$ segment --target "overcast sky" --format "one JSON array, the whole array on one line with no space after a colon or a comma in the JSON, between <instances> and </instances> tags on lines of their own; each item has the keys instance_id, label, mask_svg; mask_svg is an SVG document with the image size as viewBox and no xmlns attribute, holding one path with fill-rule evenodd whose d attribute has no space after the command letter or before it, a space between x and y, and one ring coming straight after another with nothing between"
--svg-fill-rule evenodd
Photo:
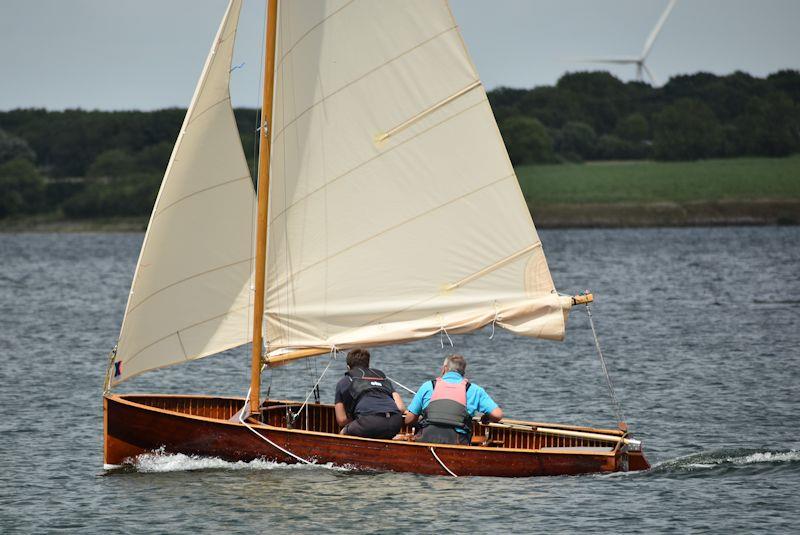
<instances>
[{"instance_id":1,"label":"overcast sky","mask_svg":"<svg viewBox=\"0 0 800 535\"><path fill-rule=\"evenodd\" d=\"M0 110L22 107L114 109L152 109L187 105L228 0L0 0ZM452 8L486 88L501 86L528 87L554 83L564 72L592 68L564 60L578 57L612 55L638 55L668 0L451 0ZM741 70L760 76L782 69L800 69L800 0L680 0L662 31L647 62L662 83L674 74L706 71L723 74ZM253 106L257 104L261 34L263 26L264 0L245 0L234 62L246 64L233 73L232 95L235 106ZM625 81L636 76L634 67L624 66L608 69Z\"/></svg>"}]
</instances>

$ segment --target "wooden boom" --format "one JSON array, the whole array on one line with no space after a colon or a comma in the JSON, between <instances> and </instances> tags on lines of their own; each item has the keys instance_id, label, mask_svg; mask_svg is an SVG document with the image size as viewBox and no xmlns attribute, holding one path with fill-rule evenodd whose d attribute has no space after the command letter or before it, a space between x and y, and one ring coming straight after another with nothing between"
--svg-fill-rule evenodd
<instances>
[{"instance_id":1,"label":"wooden boom","mask_svg":"<svg viewBox=\"0 0 800 535\"><path fill-rule=\"evenodd\" d=\"M576 295L572 297L572 302L573 306L581 304L588 304L594 301L592 292L580 295Z\"/></svg>"}]
</instances>

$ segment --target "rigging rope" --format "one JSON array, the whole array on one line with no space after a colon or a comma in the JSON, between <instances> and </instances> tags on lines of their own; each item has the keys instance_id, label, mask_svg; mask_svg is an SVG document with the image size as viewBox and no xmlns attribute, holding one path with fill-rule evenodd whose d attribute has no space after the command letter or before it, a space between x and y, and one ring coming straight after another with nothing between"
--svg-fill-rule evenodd
<instances>
[{"instance_id":1,"label":"rigging rope","mask_svg":"<svg viewBox=\"0 0 800 535\"><path fill-rule=\"evenodd\" d=\"M309 392L300 408L297 412L292 415L292 424L294 423L306 407L309 399L312 394L316 392L318 397L318 386L333 362L337 357L338 349L334 346L332 346L330 355L331 356L327 365Z\"/></svg>"},{"instance_id":2,"label":"rigging rope","mask_svg":"<svg viewBox=\"0 0 800 535\"><path fill-rule=\"evenodd\" d=\"M621 406L616 396L610 376L608 372L594 324L590 306L587 302L586 304L586 308L592 333L594 338L595 346L597 350L599 358L606 380L610 395L617 419L618 424L624 423Z\"/></svg>"},{"instance_id":3,"label":"rigging rope","mask_svg":"<svg viewBox=\"0 0 800 535\"><path fill-rule=\"evenodd\" d=\"M271 445L277 449L297 460L308 465L312 465L313 463L303 458L280 446L251 427L243 418L245 412L249 406L249 402L251 391L250 387L245 398L245 404L238 413L238 419L246 428Z\"/></svg>"},{"instance_id":4,"label":"rigging rope","mask_svg":"<svg viewBox=\"0 0 800 535\"><path fill-rule=\"evenodd\" d=\"M452 477L457 478L458 476L447 467L441 460L436 453L433 447L429 448L434 457L444 469L447 473L449 473Z\"/></svg>"},{"instance_id":5,"label":"rigging rope","mask_svg":"<svg viewBox=\"0 0 800 535\"><path fill-rule=\"evenodd\" d=\"M399 382L390 377L386 376L387 379L399 386L413 395L416 395L417 392L405 386Z\"/></svg>"}]
</instances>

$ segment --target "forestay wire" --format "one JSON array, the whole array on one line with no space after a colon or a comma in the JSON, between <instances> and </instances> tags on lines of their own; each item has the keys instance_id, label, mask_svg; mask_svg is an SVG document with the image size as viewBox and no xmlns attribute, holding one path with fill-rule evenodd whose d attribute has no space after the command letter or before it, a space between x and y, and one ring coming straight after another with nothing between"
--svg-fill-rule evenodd
<instances>
[{"instance_id":1,"label":"forestay wire","mask_svg":"<svg viewBox=\"0 0 800 535\"><path fill-rule=\"evenodd\" d=\"M614 389L604 358L593 321L590 305L586 302L586 308L592 333L594 338L594 342L605 377L618 423L623 423L622 410Z\"/></svg>"}]
</instances>

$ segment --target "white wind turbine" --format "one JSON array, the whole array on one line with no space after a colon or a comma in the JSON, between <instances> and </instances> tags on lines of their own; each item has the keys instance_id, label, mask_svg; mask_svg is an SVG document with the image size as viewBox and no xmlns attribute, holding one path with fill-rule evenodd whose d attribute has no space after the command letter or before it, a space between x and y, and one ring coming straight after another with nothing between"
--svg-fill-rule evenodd
<instances>
[{"instance_id":1,"label":"white wind turbine","mask_svg":"<svg viewBox=\"0 0 800 535\"><path fill-rule=\"evenodd\" d=\"M652 30L647 39L640 55L636 56L609 58L594 58L578 59L573 61L588 63L623 64L636 64L637 79L643 82L643 72L646 72L653 85L658 85L656 78L644 62L648 56L659 33L677 2L677 0L670 0L658 21Z\"/></svg>"}]
</instances>

